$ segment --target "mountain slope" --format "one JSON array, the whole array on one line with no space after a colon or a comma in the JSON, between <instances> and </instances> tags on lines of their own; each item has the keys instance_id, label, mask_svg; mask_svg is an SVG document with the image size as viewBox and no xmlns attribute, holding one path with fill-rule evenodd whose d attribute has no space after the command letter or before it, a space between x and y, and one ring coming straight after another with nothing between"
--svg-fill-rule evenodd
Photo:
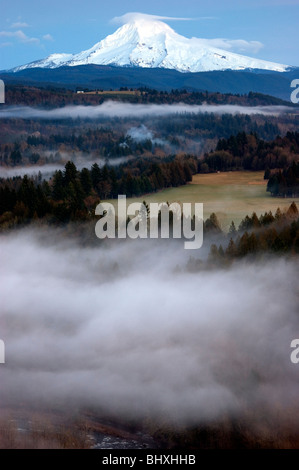
<instances>
[{"instance_id":1,"label":"mountain slope","mask_svg":"<svg viewBox=\"0 0 299 470\"><path fill-rule=\"evenodd\" d=\"M14 73L30 68L55 68L63 66L73 66L93 64L98 65L110 65L124 67L156 68L171 69L181 72L198 72L220 70L235 70L256 69L283 72L287 70L288 66L245 56L208 46L201 39L193 38L189 39L178 34L164 22L145 18L139 18L130 21L121 27L113 34L108 36L88 50L75 54L53 54L42 60L33 62L13 69Z\"/></svg>"},{"instance_id":2,"label":"mountain slope","mask_svg":"<svg viewBox=\"0 0 299 470\"><path fill-rule=\"evenodd\" d=\"M76 87L94 89L118 89L122 87L134 88L147 87L159 90L184 89L191 91L207 91L226 93L235 93L244 94L252 91L274 96L290 101L290 94L292 90L290 84L292 80L298 78L299 69L294 69L288 72L267 72L263 71L254 73L247 71L216 71L196 73L181 73L173 70L158 68L154 69L142 68L119 67L95 65L91 64L71 67L45 68L28 68L15 73L0 73L0 77L7 84L18 84L36 86L66 87L75 90Z\"/></svg>"}]
</instances>

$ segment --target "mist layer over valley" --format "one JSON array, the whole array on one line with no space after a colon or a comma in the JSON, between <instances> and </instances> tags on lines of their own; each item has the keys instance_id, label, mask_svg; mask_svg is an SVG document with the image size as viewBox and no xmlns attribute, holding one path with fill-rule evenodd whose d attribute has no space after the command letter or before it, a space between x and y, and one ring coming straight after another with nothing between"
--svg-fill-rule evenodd
<instances>
[{"instance_id":1,"label":"mist layer over valley","mask_svg":"<svg viewBox=\"0 0 299 470\"><path fill-rule=\"evenodd\" d=\"M132 158L137 159L141 157L160 159L166 157L172 158L179 154L190 154L202 159L204 153L215 149L219 138L227 138L239 132L256 133L268 141L280 134L285 134L286 129L296 130L296 109L285 106L264 105L252 106L225 104L188 104L180 102L176 104L136 104L113 101L106 101L100 105L86 106L81 105L50 109L25 106L6 106L1 109L0 116L1 123L0 134L0 178L10 178L26 174L36 176L40 170L42 177L49 179L56 170L62 170L65 164L70 160L74 162L79 170L85 167L90 168L93 163L113 165L125 164Z\"/></svg>"},{"instance_id":2,"label":"mist layer over valley","mask_svg":"<svg viewBox=\"0 0 299 470\"><path fill-rule=\"evenodd\" d=\"M84 424L87 438L74 444L73 435L66 445L63 431L59 443L47 427L47 415L66 423L70 417L72 432L87 418L95 423L94 432L115 436L115 429L105 428L108 423L139 436L143 433L155 441L155 447L197 448L238 447L294 447L299 443L298 364L291 362L291 342L299 336L298 294L299 213L298 209L299 163L298 109L269 96L252 93L247 96L198 93L174 90L170 94L153 90L123 90L113 99L107 95L12 87L0 114L0 278L0 338L5 343L5 364L0 364L0 448L15 448L22 445L36 412L41 423L31 435L31 446L90 447L89 427ZM152 202L200 203L204 204L203 247L197 250L184 250L184 239L99 239L94 231L100 215L96 209L100 202L113 203L123 194L131 203L141 200L149 223ZM2 438L14 419L17 426L14 442ZM25 431L18 423L27 420ZM43 427L49 435L45 445ZM173 216L168 222L174 227Z\"/></svg>"},{"instance_id":3,"label":"mist layer over valley","mask_svg":"<svg viewBox=\"0 0 299 470\"><path fill-rule=\"evenodd\" d=\"M47 110L21 106L11 106L1 111L0 118L4 119L11 118L36 119L75 119L80 118L87 119L108 118L121 117L121 118L150 116L154 117L159 116L166 116L178 114L195 113L213 113L222 115L225 114L241 114L252 115L256 114L267 115L277 115L293 111L289 106L250 106L228 105L190 105L183 103L167 105L169 104L160 105L152 104L140 104L120 103L108 101L100 105L94 106L84 106L80 105L74 106L66 106L62 108Z\"/></svg>"},{"instance_id":4,"label":"mist layer over valley","mask_svg":"<svg viewBox=\"0 0 299 470\"><path fill-rule=\"evenodd\" d=\"M180 240L124 240L112 240L90 247L61 235L59 230L24 230L1 236L1 334L6 346L6 364L0 368L0 393L2 406L42 407L64 410L91 409L125 419L153 419L156 423L166 422L188 426L201 425L226 419L245 423L248 428L261 427L271 432L272 425L298 432L298 370L290 360L290 342L299 334L298 301L298 263L282 259L270 259L261 263L239 262L226 269L214 269L191 274L186 267L190 255ZM199 249L198 258L206 255Z\"/></svg>"}]
</instances>

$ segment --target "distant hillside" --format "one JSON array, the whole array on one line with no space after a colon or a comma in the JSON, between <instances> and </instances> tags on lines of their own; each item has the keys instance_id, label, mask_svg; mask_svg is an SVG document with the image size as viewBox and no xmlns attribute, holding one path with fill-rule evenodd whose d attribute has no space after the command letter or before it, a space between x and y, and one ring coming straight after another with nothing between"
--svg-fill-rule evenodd
<instances>
[{"instance_id":1,"label":"distant hillside","mask_svg":"<svg viewBox=\"0 0 299 470\"><path fill-rule=\"evenodd\" d=\"M44 86L37 84L39 86L31 86L20 84L6 84L5 105L18 105L48 108L62 107L68 105L97 105L102 103L107 100L113 100L121 102L128 102L138 104L170 104L183 103L191 105L206 104L226 105L253 106L266 106L275 105L288 106L292 104L277 97L254 92L250 92L247 94L239 94L199 91L188 91L185 89L174 89L167 91L144 88L137 89L123 88L113 91L90 91L87 89L78 91L67 88L61 88L53 86Z\"/></svg>"},{"instance_id":2,"label":"distant hillside","mask_svg":"<svg viewBox=\"0 0 299 470\"><path fill-rule=\"evenodd\" d=\"M205 91L225 93L246 94L250 91L270 95L289 101L291 92L290 84L292 80L299 77L299 68L288 72L242 71L218 71L194 73L182 73L174 70L160 69L132 68L95 65L81 65L72 67L61 67L53 69L37 68L22 70L14 73L0 72L0 78L7 84L17 84L45 86L66 87L71 89L82 88L111 90L123 87L134 88L147 87L159 90L184 89L191 91Z\"/></svg>"}]
</instances>

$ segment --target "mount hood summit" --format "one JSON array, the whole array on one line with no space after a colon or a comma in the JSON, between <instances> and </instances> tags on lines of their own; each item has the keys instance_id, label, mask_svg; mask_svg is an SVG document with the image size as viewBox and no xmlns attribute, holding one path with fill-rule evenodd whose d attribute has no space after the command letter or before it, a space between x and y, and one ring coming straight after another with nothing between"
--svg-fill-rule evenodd
<instances>
[{"instance_id":1,"label":"mount hood summit","mask_svg":"<svg viewBox=\"0 0 299 470\"><path fill-rule=\"evenodd\" d=\"M76 54L68 54L60 53L52 54L46 58L17 67L11 70L15 72L32 68L47 68L51 69L66 66L74 66L91 64L124 67L159 68L176 70L180 72L198 72L222 70L236 70L257 69L281 72L288 70L290 66L249 57L206 45L201 39L195 38L190 39L176 33L170 26L159 20L140 15L135 17L89 49Z\"/></svg>"}]
</instances>

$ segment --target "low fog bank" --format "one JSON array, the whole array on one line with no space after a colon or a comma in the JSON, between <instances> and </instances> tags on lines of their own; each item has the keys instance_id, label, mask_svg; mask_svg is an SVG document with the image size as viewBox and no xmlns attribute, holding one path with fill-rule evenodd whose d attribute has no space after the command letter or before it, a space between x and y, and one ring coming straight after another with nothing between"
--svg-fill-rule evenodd
<instances>
[{"instance_id":1,"label":"low fog bank","mask_svg":"<svg viewBox=\"0 0 299 470\"><path fill-rule=\"evenodd\" d=\"M0 178L12 178L18 176L22 177L26 175L35 177L41 174L43 179L50 179L56 171L60 170L64 172L67 161L73 161L75 164L78 170L82 170L86 166L89 170L93 164L97 163L101 169L104 165L117 166L129 161L132 157L116 157L111 159L109 158L95 158L91 155L81 156L77 158L76 154L64 152L61 157L65 159L64 163L58 163L39 165L20 166L9 168L0 166Z\"/></svg>"},{"instance_id":2,"label":"low fog bank","mask_svg":"<svg viewBox=\"0 0 299 470\"><path fill-rule=\"evenodd\" d=\"M84 119L115 118L114 117L124 118L133 117L137 118L145 116L167 116L175 114L202 113L229 114L243 114L252 115L256 114L269 115L277 115L289 112L295 113L294 108L286 106L253 106L227 105L210 105L206 104L200 105L190 105L182 103L174 104L139 104L121 103L113 101L107 101L100 105L90 106L77 105L75 106L66 106L62 108L57 108L49 110L42 109L25 106L9 106L0 111L0 119L14 118L27 119L75 119L79 118Z\"/></svg>"},{"instance_id":3,"label":"low fog bank","mask_svg":"<svg viewBox=\"0 0 299 470\"><path fill-rule=\"evenodd\" d=\"M0 242L2 256L0 292L1 302L0 336L6 344L6 365L0 365L0 403L13 406L19 404L39 404L56 407L93 407L125 417L143 417L167 418L187 424L197 423L226 416L240 416L257 407L264 407L263 419L276 416L277 408L291 414L293 425L299 425L299 417L293 413L298 399L298 366L290 362L290 341L299 336L298 297L298 265L291 261L275 260L260 264L241 263L227 270L204 271L196 274L175 270L177 265L185 266L191 252L178 248L178 244L140 243L130 240L117 243L110 240L94 248L83 248L68 240L58 241L50 230L42 239L34 231L24 231L17 234L1 235Z\"/></svg>"},{"instance_id":4,"label":"low fog bank","mask_svg":"<svg viewBox=\"0 0 299 470\"><path fill-rule=\"evenodd\" d=\"M164 140L159 138L154 137L154 135L153 131L149 129L143 124L142 124L138 127L132 127L127 131L126 136L138 143L140 143L144 142L148 140L152 142L153 145L164 145L168 142Z\"/></svg>"}]
</instances>

